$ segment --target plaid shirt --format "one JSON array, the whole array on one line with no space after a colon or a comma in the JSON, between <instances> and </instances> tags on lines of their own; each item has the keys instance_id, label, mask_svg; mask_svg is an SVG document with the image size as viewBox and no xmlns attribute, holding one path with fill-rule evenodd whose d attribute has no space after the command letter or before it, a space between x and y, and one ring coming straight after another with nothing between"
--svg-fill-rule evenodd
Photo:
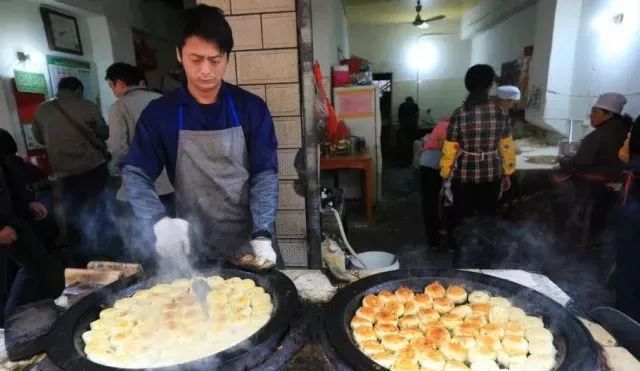
<instances>
[{"instance_id":1,"label":"plaid shirt","mask_svg":"<svg viewBox=\"0 0 640 371\"><path fill-rule=\"evenodd\" d=\"M447 141L456 142L461 146L451 178L456 179L463 183L483 183L496 181L502 177L502 160L498 150L501 139L511 136L511 125L508 113L492 101L484 104L474 106L467 110L463 107L458 108L452 116L447 133Z\"/></svg>"}]
</instances>

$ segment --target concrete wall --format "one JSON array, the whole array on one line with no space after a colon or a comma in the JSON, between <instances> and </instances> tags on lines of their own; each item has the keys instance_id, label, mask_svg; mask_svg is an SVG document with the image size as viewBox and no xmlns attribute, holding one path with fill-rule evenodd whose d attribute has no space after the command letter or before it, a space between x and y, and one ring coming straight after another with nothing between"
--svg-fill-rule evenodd
<instances>
[{"instance_id":1,"label":"concrete wall","mask_svg":"<svg viewBox=\"0 0 640 371\"><path fill-rule=\"evenodd\" d=\"M419 105L421 109L432 108L432 115L436 118L450 113L460 105L466 94L463 82L463 77L470 63L471 51L471 41L459 39L459 22L439 22L438 29L431 32L446 34L426 36L431 30L421 30L409 24L360 24L350 25L349 33L351 52L372 62L374 72L393 72L392 94L393 100L394 123L397 123L397 112L399 104L408 96L419 97Z\"/></svg>"},{"instance_id":2,"label":"concrete wall","mask_svg":"<svg viewBox=\"0 0 640 371\"><path fill-rule=\"evenodd\" d=\"M575 51L575 62L571 90L572 97L569 111L571 116L585 118L599 94L610 91L628 94L625 110L634 117L640 113L640 80L634 77L640 63L640 2L633 0L582 0L582 9L577 32L577 47ZM612 18L617 14L624 14L622 24L615 24Z\"/></svg>"},{"instance_id":3,"label":"concrete wall","mask_svg":"<svg viewBox=\"0 0 640 371\"><path fill-rule=\"evenodd\" d=\"M497 72L500 73L502 63L519 58L522 54L523 47L534 44L535 29L537 14L537 6L529 6L490 28L476 34L472 37L471 50L471 65L480 63L492 65Z\"/></svg>"},{"instance_id":4,"label":"concrete wall","mask_svg":"<svg viewBox=\"0 0 640 371\"><path fill-rule=\"evenodd\" d=\"M312 21L314 58L320 63L324 76L330 81L330 74L332 66L339 64L338 48L340 48L346 57L350 57L350 47L349 43L347 19L344 11L343 0L312 0Z\"/></svg>"}]
</instances>

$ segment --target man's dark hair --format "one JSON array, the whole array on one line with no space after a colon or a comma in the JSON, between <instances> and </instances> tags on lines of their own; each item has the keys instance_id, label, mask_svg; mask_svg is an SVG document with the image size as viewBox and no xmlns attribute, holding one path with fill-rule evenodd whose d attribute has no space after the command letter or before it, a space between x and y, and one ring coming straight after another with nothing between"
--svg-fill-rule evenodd
<instances>
[{"instance_id":1,"label":"man's dark hair","mask_svg":"<svg viewBox=\"0 0 640 371\"><path fill-rule=\"evenodd\" d=\"M146 75L143 69L137 66L135 66L136 74L138 76L136 76L138 83L143 82L148 86L148 82L146 76Z\"/></svg>"},{"instance_id":2,"label":"man's dark hair","mask_svg":"<svg viewBox=\"0 0 640 371\"><path fill-rule=\"evenodd\" d=\"M186 11L186 21L182 38L178 46L180 51L184 46L187 39L192 36L196 36L204 39L209 42L217 44L219 49L228 56L232 50L234 42L231 28L225 18L223 12L220 8L203 5L199 5L194 8Z\"/></svg>"},{"instance_id":3,"label":"man's dark hair","mask_svg":"<svg viewBox=\"0 0 640 371\"><path fill-rule=\"evenodd\" d=\"M64 77L59 80L58 85L58 91L63 90L77 91L78 90L84 90L84 87L81 81L77 78L72 76L67 76L69 77Z\"/></svg>"},{"instance_id":4,"label":"man's dark hair","mask_svg":"<svg viewBox=\"0 0 640 371\"><path fill-rule=\"evenodd\" d=\"M123 82L128 86L134 86L139 85L141 80L137 68L129 64L121 62L118 62L113 64L107 68L106 73L105 80L110 81L114 83L119 80Z\"/></svg>"}]
</instances>

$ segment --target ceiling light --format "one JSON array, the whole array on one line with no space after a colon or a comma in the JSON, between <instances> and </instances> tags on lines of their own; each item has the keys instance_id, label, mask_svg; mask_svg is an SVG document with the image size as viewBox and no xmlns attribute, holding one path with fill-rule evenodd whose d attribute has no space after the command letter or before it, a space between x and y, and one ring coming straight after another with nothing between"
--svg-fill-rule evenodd
<instances>
[{"instance_id":1,"label":"ceiling light","mask_svg":"<svg viewBox=\"0 0 640 371\"><path fill-rule=\"evenodd\" d=\"M419 25L417 27L421 29L426 29L430 27L428 23L424 22Z\"/></svg>"}]
</instances>

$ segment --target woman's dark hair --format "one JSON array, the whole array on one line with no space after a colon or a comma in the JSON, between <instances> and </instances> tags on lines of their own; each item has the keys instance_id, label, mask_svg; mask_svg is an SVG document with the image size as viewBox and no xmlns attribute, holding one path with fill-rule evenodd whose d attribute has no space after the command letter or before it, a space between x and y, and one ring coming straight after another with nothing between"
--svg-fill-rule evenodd
<instances>
[{"instance_id":1,"label":"woman's dark hair","mask_svg":"<svg viewBox=\"0 0 640 371\"><path fill-rule=\"evenodd\" d=\"M17 148L17 144L11 134L7 131L3 129L0 129L0 160L4 159L7 156L16 154L18 150Z\"/></svg>"},{"instance_id":2,"label":"woman's dark hair","mask_svg":"<svg viewBox=\"0 0 640 371\"><path fill-rule=\"evenodd\" d=\"M78 78L71 76L67 76L69 77L64 77L58 81L58 90L68 90L72 91L83 90L84 88L82 83Z\"/></svg>"},{"instance_id":3,"label":"woman's dark hair","mask_svg":"<svg viewBox=\"0 0 640 371\"><path fill-rule=\"evenodd\" d=\"M464 102L465 109L468 109L475 105L483 104L488 102L488 88L490 88L496 77L495 71L491 66L484 64L478 64L469 68L466 73L464 83L465 81L465 86L469 94Z\"/></svg>"},{"instance_id":4,"label":"woman's dark hair","mask_svg":"<svg viewBox=\"0 0 640 371\"><path fill-rule=\"evenodd\" d=\"M110 81L114 83L119 80L123 82L128 86L134 86L139 85L141 79L137 70L137 68L129 64L121 62L116 62L107 68L106 73L105 80Z\"/></svg>"},{"instance_id":5,"label":"woman's dark hair","mask_svg":"<svg viewBox=\"0 0 640 371\"><path fill-rule=\"evenodd\" d=\"M234 42L231 28L225 18L223 12L220 8L203 5L199 5L194 8L186 11L186 21L181 41L178 45L180 52L184 46L187 39L192 36L196 36L204 39L209 42L217 44L219 49L228 56L232 50Z\"/></svg>"}]
</instances>

